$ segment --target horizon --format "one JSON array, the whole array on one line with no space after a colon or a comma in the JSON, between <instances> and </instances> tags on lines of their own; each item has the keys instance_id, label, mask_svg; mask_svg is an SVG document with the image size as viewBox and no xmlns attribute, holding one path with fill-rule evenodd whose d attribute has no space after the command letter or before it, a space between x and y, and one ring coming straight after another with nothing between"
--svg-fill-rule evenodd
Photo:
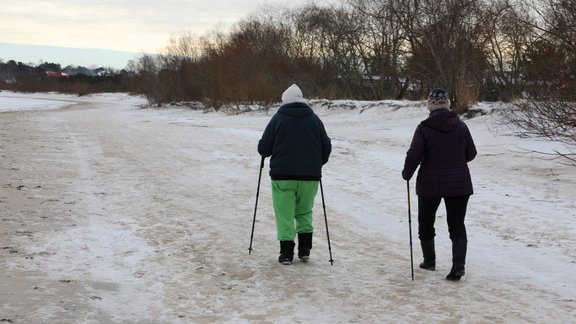
<instances>
[{"instance_id":1,"label":"horizon","mask_svg":"<svg viewBox=\"0 0 576 324\"><path fill-rule=\"evenodd\" d=\"M126 68L130 60L135 60L146 53L142 53L96 48L82 48L55 46L28 44L21 44L0 42L0 60L4 62L13 61L36 66L43 63L52 63L59 64L63 67L69 66L98 67L112 68L117 70L121 70Z\"/></svg>"},{"instance_id":2,"label":"horizon","mask_svg":"<svg viewBox=\"0 0 576 324\"><path fill-rule=\"evenodd\" d=\"M134 0L118 2L95 2L63 0L33 1L4 0L0 4L2 15L0 22L0 59L18 61L24 63L35 63L48 61L65 65L99 65L120 69L125 68L128 61L143 53L156 53L169 44L171 38L183 33L202 35L216 29L229 28L251 15L271 6L291 7L307 4L311 0L295 0L288 4L281 0L259 0L247 2L223 0L207 0L189 1L173 0L162 2L144 2ZM332 0L315 0L323 2Z\"/></svg>"}]
</instances>

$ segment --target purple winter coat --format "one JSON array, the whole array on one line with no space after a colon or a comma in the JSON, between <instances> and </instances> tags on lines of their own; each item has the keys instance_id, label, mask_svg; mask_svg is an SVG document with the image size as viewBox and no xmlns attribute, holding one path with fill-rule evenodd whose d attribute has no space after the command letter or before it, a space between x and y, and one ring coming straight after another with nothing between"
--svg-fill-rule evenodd
<instances>
[{"instance_id":1,"label":"purple winter coat","mask_svg":"<svg viewBox=\"0 0 576 324\"><path fill-rule=\"evenodd\" d=\"M446 109L438 109L431 112L428 118L420 123L417 127L405 160L402 176L405 180L410 180L419 164L420 166L416 183L416 194L424 197L449 197L473 195L473 188L469 170L467 163L474 159L477 153L472 137L465 123L461 121L455 113Z\"/></svg>"}]
</instances>

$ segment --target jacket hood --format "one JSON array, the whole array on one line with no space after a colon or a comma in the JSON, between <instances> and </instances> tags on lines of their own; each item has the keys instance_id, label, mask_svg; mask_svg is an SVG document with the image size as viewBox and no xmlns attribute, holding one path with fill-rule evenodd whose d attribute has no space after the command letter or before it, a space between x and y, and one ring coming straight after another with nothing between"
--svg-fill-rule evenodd
<instances>
[{"instance_id":1,"label":"jacket hood","mask_svg":"<svg viewBox=\"0 0 576 324\"><path fill-rule=\"evenodd\" d=\"M284 104L279 108L278 113L281 114L297 118L305 117L310 115L313 114L313 110L306 104L301 102L291 102L293 103Z\"/></svg>"},{"instance_id":2,"label":"jacket hood","mask_svg":"<svg viewBox=\"0 0 576 324\"><path fill-rule=\"evenodd\" d=\"M447 109L442 108L432 111L427 119L421 122L422 125L444 133L449 133L455 131L459 127L461 122L457 114Z\"/></svg>"}]
</instances>

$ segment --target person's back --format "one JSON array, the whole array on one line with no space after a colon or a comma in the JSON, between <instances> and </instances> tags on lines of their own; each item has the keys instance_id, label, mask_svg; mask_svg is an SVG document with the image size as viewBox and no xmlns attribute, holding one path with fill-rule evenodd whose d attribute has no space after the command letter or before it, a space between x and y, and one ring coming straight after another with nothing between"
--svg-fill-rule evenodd
<instances>
[{"instance_id":1,"label":"person's back","mask_svg":"<svg viewBox=\"0 0 576 324\"><path fill-rule=\"evenodd\" d=\"M417 180L417 194L429 197L445 197L467 195L473 194L473 189L467 162L471 161L476 155L475 147L471 143L471 137L466 124L462 122L456 114L446 109L438 109L431 112L429 117L420 123L417 129L422 135L425 142ZM418 156L410 156L413 167L417 165Z\"/></svg>"},{"instance_id":2,"label":"person's back","mask_svg":"<svg viewBox=\"0 0 576 324\"><path fill-rule=\"evenodd\" d=\"M271 121L258 146L259 153L263 156L271 156L270 165L270 176L275 180L320 180L322 164L327 163L329 152L326 148L331 144L326 139L324 126L318 117L307 104L300 102L290 102L281 106Z\"/></svg>"}]
</instances>

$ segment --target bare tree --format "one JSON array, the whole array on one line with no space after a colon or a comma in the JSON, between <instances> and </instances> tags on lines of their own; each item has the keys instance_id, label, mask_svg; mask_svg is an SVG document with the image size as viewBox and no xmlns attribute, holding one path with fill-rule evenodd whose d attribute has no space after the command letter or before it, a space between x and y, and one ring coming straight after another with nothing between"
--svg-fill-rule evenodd
<instances>
[{"instance_id":1,"label":"bare tree","mask_svg":"<svg viewBox=\"0 0 576 324\"><path fill-rule=\"evenodd\" d=\"M535 13L535 19L531 21L523 21L526 25L538 31L538 38L530 44L526 52L526 80L531 84L527 92L529 99L516 105L517 107L506 116L505 121L519 127L521 135L543 137L566 144L573 152L556 152L576 163L576 104L574 100L574 93L576 89L576 27L576 2L565 0L540 0L531 2L531 12Z\"/></svg>"},{"instance_id":2,"label":"bare tree","mask_svg":"<svg viewBox=\"0 0 576 324\"><path fill-rule=\"evenodd\" d=\"M534 41L535 31L533 27L526 23L533 21L529 8L524 1L508 0L496 0L491 3L487 13L490 25L486 30L489 37L488 46L490 73L486 77L482 86L486 97L493 100L512 100L519 97L526 85L526 53L529 46Z\"/></svg>"},{"instance_id":3,"label":"bare tree","mask_svg":"<svg viewBox=\"0 0 576 324\"><path fill-rule=\"evenodd\" d=\"M533 0L531 8L534 11L538 17L538 23L533 26L539 29L550 37L558 39L562 45L568 51L572 53L576 53L576 2L572 0Z\"/></svg>"},{"instance_id":4,"label":"bare tree","mask_svg":"<svg viewBox=\"0 0 576 324\"><path fill-rule=\"evenodd\" d=\"M576 46L576 2L565 0L540 0L532 3L531 10L537 14L536 23L525 22L540 32L538 39L531 45L527 54L527 79L534 84L538 84L540 91L544 90L551 95L559 96L565 99L574 100L576 89Z\"/></svg>"},{"instance_id":5,"label":"bare tree","mask_svg":"<svg viewBox=\"0 0 576 324\"><path fill-rule=\"evenodd\" d=\"M161 66L159 63L158 58L159 57L147 54L143 54L138 60L130 62L129 69L139 73L141 91L151 105L159 105L171 101L170 89L162 83L159 77L159 73L161 70Z\"/></svg>"},{"instance_id":6,"label":"bare tree","mask_svg":"<svg viewBox=\"0 0 576 324\"><path fill-rule=\"evenodd\" d=\"M198 77L194 68L200 58L202 49L202 39L190 33L185 33L177 37L173 37L169 40L169 44L161 51L157 58L158 63L160 67L160 75L162 79L163 86L169 88L171 93L170 99L184 101L195 100L200 99L200 92L197 88L197 84L194 82Z\"/></svg>"},{"instance_id":7,"label":"bare tree","mask_svg":"<svg viewBox=\"0 0 576 324\"><path fill-rule=\"evenodd\" d=\"M478 99L478 88L486 69L487 61L486 46L487 38L486 34L487 22L485 15L484 2L479 0L397 0L396 5L401 23L406 32L411 52L407 58L409 72L415 80L421 80L425 89L435 86L442 86L448 88L454 110L460 113L467 111L468 103Z\"/></svg>"},{"instance_id":8,"label":"bare tree","mask_svg":"<svg viewBox=\"0 0 576 324\"><path fill-rule=\"evenodd\" d=\"M576 165L576 102L561 101L555 98L543 97L521 100L519 103L515 104L515 108L507 112L504 120L506 124L516 126L515 130L518 135L529 137L537 137L549 139L558 142L562 143L568 148L568 152L555 151L556 154L570 160Z\"/></svg>"},{"instance_id":9,"label":"bare tree","mask_svg":"<svg viewBox=\"0 0 576 324\"><path fill-rule=\"evenodd\" d=\"M394 0L349 0L349 4L352 9L355 19L360 23L361 33L358 42L358 49L365 67L368 83L375 98L380 99L387 97L403 98L409 83L403 72L403 57L405 53L405 34L397 17Z\"/></svg>"},{"instance_id":10,"label":"bare tree","mask_svg":"<svg viewBox=\"0 0 576 324\"><path fill-rule=\"evenodd\" d=\"M321 64L334 70L336 79L332 81L337 84L339 90L337 96L342 97L357 95L361 93L363 80L365 73L359 50L359 46L361 29L354 15L343 7L321 7L314 5L310 5L294 17L297 38L302 38L305 42L300 45L300 49L308 53L308 58L320 60Z\"/></svg>"}]
</instances>

